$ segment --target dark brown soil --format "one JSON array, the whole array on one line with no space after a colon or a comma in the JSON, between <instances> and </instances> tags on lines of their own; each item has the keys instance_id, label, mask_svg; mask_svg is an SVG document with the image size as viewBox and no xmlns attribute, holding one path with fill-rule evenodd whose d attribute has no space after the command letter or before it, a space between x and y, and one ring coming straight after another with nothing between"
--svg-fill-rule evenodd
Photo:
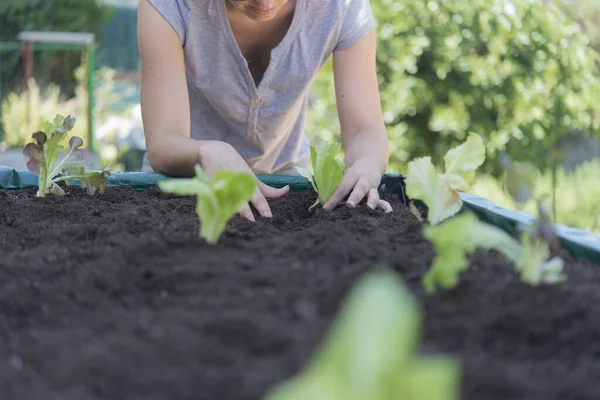
<instances>
[{"instance_id":1,"label":"dark brown soil","mask_svg":"<svg viewBox=\"0 0 600 400\"><path fill-rule=\"evenodd\" d=\"M198 223L192 198L173 198L154 189L139 193L126 189L110 189L105 196L89 198L75 188L64 198L35 199L33 190L0 195L0 391L2 399L84 400L89 399L195 399L218 400L259 399L271 385L297 372L315 349L352 284L370 269L386 265L401 273L423 305L425 319L422 351L456 354L463 364L463 399L476 400L555 399L600 400L600 268L583 261L567 260L568 283L561 286L532 288L521 284L506 261L496 253L477 252L472 258L472 266L456 289L427 298L419 282L435 253L421 235L419 223L397 201L392 216L362 208L309 215L304 210L313 202L313 194L296 194L272 203L275 219L252 223L235 216L218 246L210 247L198 239Z\"/></svg>"}]
</instances>

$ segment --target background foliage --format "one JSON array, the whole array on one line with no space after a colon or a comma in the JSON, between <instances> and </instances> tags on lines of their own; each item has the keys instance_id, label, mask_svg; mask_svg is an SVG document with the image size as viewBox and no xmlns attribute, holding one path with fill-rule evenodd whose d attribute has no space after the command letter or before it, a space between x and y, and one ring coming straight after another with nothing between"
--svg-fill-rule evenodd
<instances>
[{"instance_id":1,"label":"background foliage","mask_svg":"<svg viewBox=\"0 0 600 400\"><path fill-rule=\"evenodd\" d=\"M598 54L589 45L589 40L578 23L556 3L524 0L471 0L467 2L450 0L370 0L378 25L378 52L377 63L382 101L391 147L391 170L403 171L407 162L414 157L431 154L437 163L446 150L465 138L471 130L486 138L489 160L485 169L498 175L500 171L495 162L497 153L505 150L516 159L528 159L543 169L549 166L548 159L559 139L572 130L580 129L597 135L600 126L600 77L597 66ZM339 131L336 118L330 63L317 80L313 92L317 99L313 102L308 130L313 140L335 136Z\"/></svg>"},{"instance_id":2,"label":"background foliage","mask_svg":"<svg viewBox=\"0 0 600 400\"><path fill-rule=\"evenodd\" d=\"M598 51L600 51L600 1L596 0L563 0L566 9L582 26L584 31L590 39L592 46Z\"/></svg>"},{"instance_id":3,"label":"background foliage","mask_svg":"<svg viewBox=\"0 0 600 400\"><path fill-rule=\"evenodd\" d=\"M45 31L91 32L98 35L101 29L112 15L112 8L97 0L0 0L0 41L15 41L20 32L30 30ZM33 75L40 86L44 87L51 82L59 85L62 93L69 97L73 96L77 84L74 74L75 70L80 64L81 54L76 51L62 51L58 52L36 52ZM21 52L3 52L1 65L2 71L2 86L4 92L17 89L25 89L26 83L23 79L22 61Z\"/></svg>"}]
</instances>

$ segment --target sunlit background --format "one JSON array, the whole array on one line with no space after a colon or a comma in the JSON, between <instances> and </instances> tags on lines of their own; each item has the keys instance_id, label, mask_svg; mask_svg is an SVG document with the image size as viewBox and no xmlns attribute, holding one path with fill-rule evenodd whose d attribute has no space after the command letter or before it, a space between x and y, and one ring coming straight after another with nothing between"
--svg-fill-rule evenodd
<instances>
[{"instance_id":1,"label":"sunlit background","mask_svg":"<svg viewBox=\"0 0 600 400\"><path fill-rule=\"evenodd\" d=\"M378 69L382 101L391 145L390 172L404 172L407 162L415 156L431 155L438 164L446 150L462 141L470 131L485 137L489 158L472 191L505 207L516 208L502 187L502 170L498 156L504 152L521 161L530 161L540 169L538 196L552 203L558 223L600 233L600 58L600 0L468 0L370 0L378 22ZM137 0L4 0L0 2L0 164L24 170L23 147L43 122L58 113L77 116L76 133L90 143L89 128L93 129L93 142L99 165L109 163L118 171L135 171L141 168L144 144L139 98L139 57L136 34ZM314 84L306 133L312 142L337 139L339 134L331 71L329 62ZM87 33L95 35L91 46L82 35L51 36L46 32ZM88 113L90 83L93 87L93 109ZM524 211L534 212L534 204L528 204ZM22 32L35 32L31 37ZM90 65L94 72L90 80Z\"/></svg>"}]
</instances>

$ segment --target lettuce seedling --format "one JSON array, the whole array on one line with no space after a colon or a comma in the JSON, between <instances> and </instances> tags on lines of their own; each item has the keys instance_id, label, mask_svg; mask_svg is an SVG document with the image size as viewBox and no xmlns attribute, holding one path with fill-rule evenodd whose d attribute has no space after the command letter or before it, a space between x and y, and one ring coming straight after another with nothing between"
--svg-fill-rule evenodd
<instances>
[{"instance_id":1,"label":"lettuce seedling","mask_svg":"<svg viewBox=\"0 0 600 400\"><path fill-rule=\"evenodd\" d=\"M429 294L434 293L438 287L446 290L453 288L458 284L460 273L466 270L469 264L467 256L478 248L497 251L503 254L517 266L523 258L523 250L519 243L505 232L494 226L479 221L473 213L465 212L435 226L425 226L423 232L425 237L435 246L436 256L430 268L423 278L423 284L425 291Z\"/></svg>"},{"instance_id":2,"label":"lettuce seedling","mask_svg":"<svg viewBox=\"0 0 600 400\"><path fill-rule=\"evenodd\" d=\"M107 177L111 175L110 166L99 172L86 172L85 168L94 161L93 155L88 151L80 148L83 144L83 140L77 136L73 136L69 141L69 146L67 150L62 143L74 126L76 121L72 116L64 117L58 114L53 121L44 123L43 130L33 134L34 143L30 143L25 146L23 153L28 159L27 166L29 170L38 176L38 186L37 197L45 197L46 194L51 193L60 196L65 195L64 191L57 183L61 181L67 181L73 179L77 179L81 182L81 186L88 189L88 193L92 195L97 191L103 195L106 189Z\"/></svg>"},{"instance_id":3,"label":"lettuce seedling","mask_svg":"<svg viewBox=\"0 0 600 400\"><path fill-rule=\"evenodd\" d=\"M468 190L474 179L476 170L485 160L485 148L483 141L479 135L472 133L464 143L448 151L444 158L446 172L442 175L437 172L429 157L422 157L409 162L406 183L406 192L409 198L422 200L428 208L428 221L433 225L437 224L459 212L463 205L458 192Z\"/></svg>"},{"instance_id":4,"label":"lettuce seedling","mask_svg":"<svg viewBox=\"0 0 600 400\"><path fill-rule=\"evenodd\" d=\"M326 142L322 142L319 147L318 151L312 146L310 147L312 166L314 177L308 169L297 167L298 173L310 181L314 190L318 195L318 200L311 206L311 210L320 203L325 204L334 192L336 188L342 181L344 172L344 162L336 158L341 149L341 144L330 144Z\"/></svg>"},{"instance_id":5,"label":"lettuce seedling","mask_svg":"<svg viewBox=\"0 0 600 400\"><path fill-rule=\"evenodd\" d=\"M517 264L521 279L525 283L536 286L540 284L555 284L564 282L567 279L563 273L564 262L558 255L560 248L559 240L547 209L542 204L538 202L538 217L537 221L526 228L521 235L521 244L523 248L523 253L522 257Z\"/></svg>"},{"instance_id":6,"label":"lettuce seedling","mask_svg":"<svg viewBox=\"0 0 600 400\"><path fill-rule=\"evenodd\" d=\"M531 285L537 285L541 283L553 284L563 282L565 278L563 271L564 263L560 256L560 241L548 210L536 196L536 187L539 171L530 163L513 161L506 155L501 159L505 169L505 186L507 191L520 208L530 200L537 198L538 217L536 221L524 229L521 238L521 244L523 248L523 255L517 264L522 281Z\"/></svg>"},{"instance_id":7,"label":"lettuce seedling","mask_svg":"<svg viewBox=\"0 0 600 400\"><path fill-rule=\"evenodd\" d=\"M496 250L512 262L522 281L530 285L537 285L542 283L553 284L564 281L563 268L563 261L558 256L548 260L551 251L546 236L555 236L553 229L549 229L549 218L548 211L543 208L539 211L541 216L536 224L531 225L523 232L520 243L499 228L479 221L473 213L466 212L452 218L438 225L424 227L423 232L426 239L433 243L436 251L436 256L429 270L423 278L423 285L426 292L432 295L438 288L447 289L454 288L458 283L460 274L467 269L469 264L467 256L478 248L489 250Z\"/></svg>"},{"instance_id":8,"label":"lettuce seedling","mask_svg":"<svg viewBox=\"0 0 600 400\"><path fill-rule=\"evenodd\" d=\"M460 367L454 359L445 356L420 358L416 355L421 331L421 310L409 291L394 272L380 270L369 274L353 288L325 339L307 367L297 376L274 387L266 396L266 400L424 400L453 400L458 398Z\"/></svg>"},{"instance_id":9,"label":"lettuce seedling","mask_svg":"<svg viewBox=\"0 0 600 400\"><path fill-rule=\"evenodd\" d=\"M175 179L165 180L158 183L159 188L164 192L182 196L197 196L196 212L200 221L200 237L205 239L210 244L216 244L225 228L227 223L252 197L256 188L256 178L248 173L236 173L228 171L218 171L214 173L212 180L205 175L200 165L195 165L195 178L185 179Z\"/></svg>"}]
</instances>

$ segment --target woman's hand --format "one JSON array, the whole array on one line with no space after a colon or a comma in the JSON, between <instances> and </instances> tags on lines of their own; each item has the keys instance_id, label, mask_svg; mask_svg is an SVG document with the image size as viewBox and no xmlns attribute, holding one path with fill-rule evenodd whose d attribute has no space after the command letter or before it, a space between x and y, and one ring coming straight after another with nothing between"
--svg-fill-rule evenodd
<instances>
[{"instance_id":1,"label":"woman's hand","mask_svg":"<svg viewBox=\"0 0 600 400\"><path fill-rule=\"evenodd\" d=\"M200 153L199 157L201 165L207 176L211 177L214 172L221 170L226 170L236 172L243 172L254 175L254 173L242 157L232 146L227 143L219 141L203 141L200 149ZM289 186L279 189L268 186L261 182L257 178L257 188L250 202L262 217L272 218L272 213L266 199L280 198L289 192ZM239 214L252 221L256 221L249 204L245 204Z\"/></svg>"},{"instance_id":2,"label":"woman's hand","mask_svg":"<svg viewBox=\"0 0 600 400\"><path fill-rule=\"evenodd\" d=\"M346 205L351 208L355 208L360 202L366 199L367 206L372 209L380 209L386 212L392 212L392 207L388 202L380 199L378 191L382 176L378 170L379 168L366 160L362 161L359 160L353 165L345 170L343 179L327 202L322 206L326 210L333 210L338 204L346 199Z\"/></svg>"}]
</instances>

